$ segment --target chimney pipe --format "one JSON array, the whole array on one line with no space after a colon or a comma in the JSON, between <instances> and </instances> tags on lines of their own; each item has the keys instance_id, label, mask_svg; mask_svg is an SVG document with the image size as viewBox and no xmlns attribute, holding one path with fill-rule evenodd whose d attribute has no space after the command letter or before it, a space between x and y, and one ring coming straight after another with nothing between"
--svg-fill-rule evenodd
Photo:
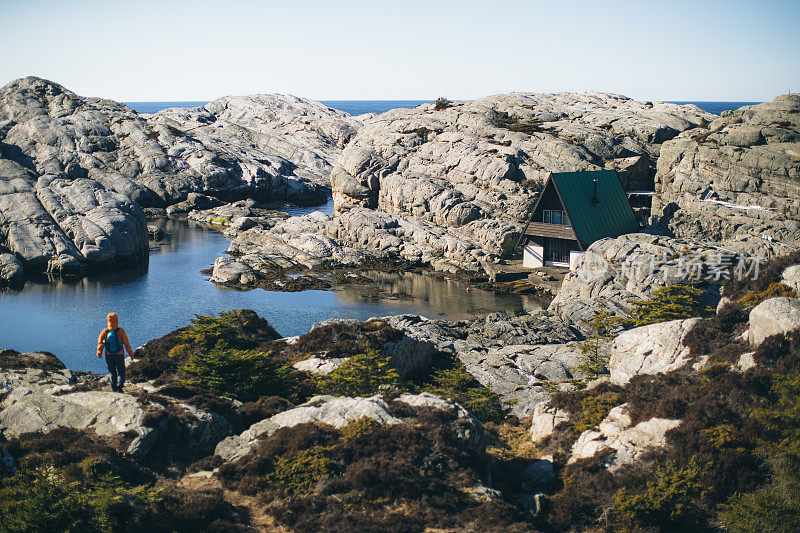
<instances>
[{"instance_id":1,"label":"chimney pipe","mask_svg":"<svg viewBox=\"0 0 800 533\"><path fill-rule=\"evenodd\" d=\"M598 179L594 177L593 182L593 193L592 202L595 203L599 203L598 192Z\"/></svg>"}]
</instances>

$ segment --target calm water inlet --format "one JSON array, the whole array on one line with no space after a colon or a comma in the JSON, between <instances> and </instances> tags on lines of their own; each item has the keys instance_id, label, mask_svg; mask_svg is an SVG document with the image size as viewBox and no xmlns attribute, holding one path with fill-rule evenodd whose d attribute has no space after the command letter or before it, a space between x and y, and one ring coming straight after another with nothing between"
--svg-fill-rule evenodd
<instances>
[{"instance_id":1,"label":"calm water inlet","mask_svg":"<svg viewBox=\"0 0 800 533\"><path fill-rule=\"evenodd\" d=\"M281 335L290 336L307 332L313 323L332 318L363 318L408 313L459 318L501 310L515 315L537 307L534 299L475 290L467 291L464 284L423 275L379 275L375 280L384 293L395 293L400 297L374 300L356 287L336 292L326 291L272 292L259 289L248 291L217 287L199 272L211 266L216 257L222 255L230 242L221 234L191 222L166 220L160 222L168 237L164 244L153 248L147 266L100 274L77 280L28 281L22 291L0 294L0 347L26 351L44 350L56 354L70 369L104 371L104 362L95 356L97 336L105 326L105 317L108 312L116 312L134 347L186 325L195 314L212 314L235 308L250 308L269 320Z\"/></svg>"}]
</instances>

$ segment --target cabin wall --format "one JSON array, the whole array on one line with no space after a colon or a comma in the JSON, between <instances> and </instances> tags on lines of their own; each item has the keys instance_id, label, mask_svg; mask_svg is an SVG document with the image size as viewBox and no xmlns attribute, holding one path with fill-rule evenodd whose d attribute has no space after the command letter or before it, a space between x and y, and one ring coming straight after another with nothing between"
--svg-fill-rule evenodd
<instances>
[{"instance_id":1,"label":"cabin wall","mask_svg":"<svg viewBox=\"0 0 800 533\"><path fill-rule=\"evenodd\" d=\"M532 240L530 240L525 244L523 251L523 267L528 268L538 268L544 266L544 247Z\"/></svg>"}]
</instances>

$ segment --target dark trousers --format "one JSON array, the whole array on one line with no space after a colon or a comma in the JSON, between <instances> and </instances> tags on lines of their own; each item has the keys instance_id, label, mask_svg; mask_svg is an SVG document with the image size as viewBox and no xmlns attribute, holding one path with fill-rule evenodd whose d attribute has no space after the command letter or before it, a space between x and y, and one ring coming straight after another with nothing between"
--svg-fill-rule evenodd
<instances>
[{"instance_id":1,"label":"dark trousers","mask_svg":"<svg viewBox=\"0 0 800 533\"><path fill-rule=\"evenodd\" d=\"M111 379L111 385L112 391L121 391L124 385L126 375L125 373L124 352L119 354L106 354L106 360Z\"/></svg>"}]
</instances>

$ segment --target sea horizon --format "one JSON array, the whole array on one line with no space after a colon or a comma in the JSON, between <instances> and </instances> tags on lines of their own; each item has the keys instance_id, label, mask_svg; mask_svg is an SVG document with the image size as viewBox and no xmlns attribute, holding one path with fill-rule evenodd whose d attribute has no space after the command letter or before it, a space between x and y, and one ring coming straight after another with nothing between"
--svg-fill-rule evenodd
<instances>
[{"instance_id":1,"label":"sea horizon","mask_svg":"<svg viewBox=\"0 0 800 533\"><path fill-rule=\"evenodd\" d=\"M435 100L316 100L333 109L343 111L355 116L368 113L383 113L392 109L403 108L412 108L425 103L431 103ZM141 114L151 114L168 108L183 108L203 106L211 101L135 101L121 102ZM694 105L707 112L718 115L727 110L734 110L746 105L753 105L763 103L758 101L665 101L681 105Z\"/></svg>"}]
</instances>

